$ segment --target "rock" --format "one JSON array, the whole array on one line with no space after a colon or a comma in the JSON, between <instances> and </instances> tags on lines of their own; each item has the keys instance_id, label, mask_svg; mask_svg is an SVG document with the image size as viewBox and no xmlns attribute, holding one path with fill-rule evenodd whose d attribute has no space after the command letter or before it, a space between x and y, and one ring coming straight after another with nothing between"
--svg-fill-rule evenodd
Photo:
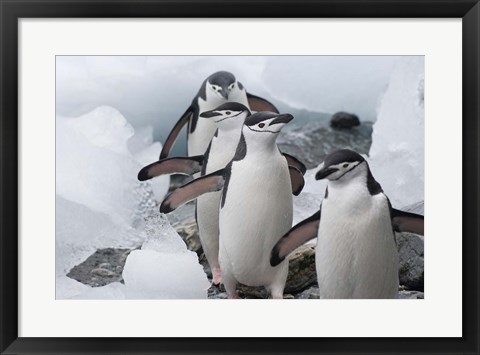
<instances>
[{"instance_id":1,"label":"rock","mask_svg":"<svg viewBox=\"0 0 480 355\"><path fill-rule=\"evenodd\" d=\"M415 291L411 291L401 290L403 291L399 291L398 299L424 299L424 294L423 292Z\"/></svg>"},{"instance_id":2,"label":"rock","mask_svg":"<svg viewBox=\"0 0 480 355\"><path fill-rule=\"evenodd\" d=\"M223 286L223 285L218 286L216 285L212 285L208 290L208 298L211 299L228 299L227 294Z\"/></svg>"},{"instance_id":3,"label":"rock","mask_svg":"<svg viewBox=\"0 0 480 355\"><path fill-rule=\"evenodd\" d=\"M316 286L314 286L307 289L296 295L295 296L296 299L319 299L320 297L319 292L319 288Z\"/></svg>"},{"instance_id":4,"label":"rock","mask_svg":"<svg viewBox=\"0 0 480 355\"><path fill-rule=\"evenodd\" d=\"M307 244L300 247L296 250L288 257L289 261L289 272L284 293L289 293L294 294L308 287L317 283L315 260L315 245L311 244Z\"/></svg>"},{"instance_id":5,"label":"rock","mask_svg":"<svg viewBox=\"0 0 480 355\"><path fill-rule=\"evenodd\" d=\"M90 271L91 273L101 277L106 277L110 278L114 276L115 274L115 273L109 270L102 268L95 268Z\"/></svg>"},{"instance_id":6,"label":"rock","mask_svg":"<svg viewBox=\"0 0 480 355\"><path fill-rule=\"evenodd\" d=\"M106 248L104 249L99 249L80 264L72 268L67 275L70 278L89 286L95 287L104 286L113 282L123 282L122 273L126 258L133 249L126 249Z\"/></svg>"},{"instance_id":7,"label":"rock","mask_svg":"<svg viewBox=\"0 0 480 355\"><path fill-rule=\"evenodd\" d=\"M316 168L324 159L327 154L341 147L354 150L360 154L368 154L372 140L372 122L362 122L362 124L349 130L341 130L330 127L329 119L327 120L313 121L305 125L297 125L290 123L283 129L277 141L277 143L281 151L295 156L299 159L306 165L308 169Z\"/></svg>"},{"instance_id":8,"label":"rock","mask_svg":"<svg viewBox=\"0 0 480 355\"><path fill-rule=\"evenodd\" d=\"M357 115L345 112L337 112L331 117L330 124L332 128L339 129L349 129L355 126L360 126L360 121Z\"/></svg>"},{"instance_id":9,"label":"rock","mask_svg":"<svg viewBox=\"0 0 480 355\"><path fill-rule=\"evenodd\" d=\"M183 221L183 223L175 225L174 227L177 233L179 234L186 244L188 249L195 252L198 254L202 252L202 248L199 237L198 232L197 224L194 217Z\"/></svg>"},{"instance_id":10,"label":"rock","mask_svg":"<svg viewBox=\"0 0 480 355\"><path fill-rule=\"evenodd\" d=\"M109 270L112 269L112 265L109 263L101 263L99 266L99 268L105 269Z\"/></svg>"},{"instance_id":11,"label":"rock","mask_svg":"<svg viewBox=\"0 0 480 355\"><path fill-rule=\"evenodd\" d=\"M308 244L300 247L289 256L289 272L284 292L284 298L296 298L296 294L317 283L315 263L315 246L312 244ZM269 296L267 290L263 287L252 287L239 284L238 287L239 293L242 298L268 298Z\"/></svg>"},{"instance_id":12,"label":"rock","mask_svg":"<svg viewBox=\"0 0 480 355\"><path fill-rule=\"evenodd\" d=\"M424 291L424 242L423 237L412 233L396 233L396 237L399 254L399 274L400 284L406 286L404 287L408 290Z\"/></svg>"}]
</instances>

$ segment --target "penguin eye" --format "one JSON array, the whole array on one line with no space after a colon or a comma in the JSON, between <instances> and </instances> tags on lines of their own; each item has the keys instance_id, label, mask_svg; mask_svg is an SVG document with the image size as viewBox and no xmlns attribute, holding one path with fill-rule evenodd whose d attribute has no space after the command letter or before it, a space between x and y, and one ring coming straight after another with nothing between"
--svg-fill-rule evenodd
<instances>
[{"instance_id":1,"label":"penguin eye","mask_svg":"<svg viewBox=\"0 0 480 355\"><path fill-rule=\"evenodd\" d=\"M343 168L347 168L349 165L350 164L343 164Z\"/></svg>"},{"instance_id":2,"label":"penguin eye","mask_svg":"<svg viewBox=\"0 0 480 355\"><path fill-rule=\"evenodd\" d=\"M230 111L226 111L225 113L226 115L230 115L232 113Z\"/></svg>"},{"instance_id":3,"label":"penguin eye","mask_svg":"<svg viewBox=\"0 0 480 355\"><path fill-rule=\"evenodd\" d=\"M260 123L259 122L258 127L262 128L266 125L264 123Z\"/></svg>"}]
</instances>

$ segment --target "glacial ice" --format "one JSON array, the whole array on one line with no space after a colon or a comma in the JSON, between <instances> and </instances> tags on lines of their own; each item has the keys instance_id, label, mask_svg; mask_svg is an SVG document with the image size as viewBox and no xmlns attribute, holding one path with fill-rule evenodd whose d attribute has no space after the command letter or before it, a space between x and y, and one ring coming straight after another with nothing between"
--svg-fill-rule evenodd
<instances>
[{"instance_id":1,"label":"glacial ice","mask_svg":"<svg viewBox=\"0 0 480 355\"><path fill-rule=\"evenodd\" d=\"M91 287L87 286L87 289L69 298L73 299L79 299L102 300L121 300L126 299L125 293L126 288L125 285L119 282L115 282L99 287Z\"/></svg>"},{"instance_id":2,"label":"glacial ice","mask_svg":"<svg viewBox=\"0 0 480 355\"><path fill-rule=\"evenodd\" d=\"M127 257L123 272L124 284L116 282L100 287L90 287L64 276L57 277L57 298L88 299L198 299L207 298L207 290L210 285L196 254L188 250L181 238L171 226L165 215L156 213L146 218L145 231L147 236L140 249L134 250Z\"/></svg>"},{"instance_id":3,"label":"glacial ice","mask_svg":"<svg viewBox=\"0 0 480 355\"><path fill-rule=\"evenodd\" d=\"M270 96L293 107L317 112L334 113L340 111L354 112L364 121L375 121L378 102L388 83L390 75L395 64L401 57L391 56L306 56L302 57L292 56L270 57L265 67L262 78Z\"/></svg>"},{"instance_id":4,"label":"glacial ice","mask_svg":"<svg viewBox=\"0 0 480 355\"><path fill-rule=\"evenodd\" d=\"M189 251L177 232L173 229L165 215L157 213L147 218L145 228L147 237L140 250L133 250L127 258L123 273L125 284L125 293L127 298L144 299L169 299L173 298L186 299L197 299L206 298L209 285L207 277L198 261L196 253Z\"/></svg>"},{"instance_id":5,"label":"glacial ice","mask_svg":"<svg viewBox=\"0 0 480 355\"><path fill-rule=\"evenodd\" d=\"M89 291L90 287L64 275L57 275L56 280L56 299L69 299Z\"/></svg>"},{"instance_id":6,"label":"glacial ice","mask_svg":"<svg viewBox=\"0 0 480 355\"><path fill-rule=\"evenodd\" d=\"M140 244L145 237L141 230L137 230L125 223L115 223L108 214L95 211L85 205L65 199L57 194L56 199L56 275L66 275L71 268L85 260L90 255L98 248L117 247L125 247L130 248Z\"/></svg>"},{"instance_id":7,"label":"glacial ice","mask_svg":"<svg viewBox=\"0 0 480 355\"><path fill-rule=\"evenodd\" d=\"M381 102L377 120L373 127L372 144L369 154L369 161L372 173L377 181L379 181L394 207L400 208L424 200L424 142L425 138L424 117L424 57L409 57L398 63L393 73L387 89Z\"/></svg>"},{"instance_id":8,"label":"glacial ice","mask_svg":"<svg viewBox=\"0 0 480 355\"><path fill-rule=\"evenodd\" d=\"M262 96L281 107L292 107L319 112L332 113L342 110L354 112L363 120L375 121L378 101L384 91L395 63L403 58L394 56L221 56L183 56L177 57L162 56L57 56L57 112L64 116L76 116L84 114L101 105L107 105L117 108L136 129L149 125L153 126L155 140L164 142L169 131L188 106L205 78L217 70L231 70L251 93ZM182 133L172 152L177 155L185 151L185 137Z\"/></svg>"},{"instance_id":9,"label":"glacial ice","mask_svg":"<svg viewBox=\"0 0 480 355\"><path fill-rule=\"evenodd\" d=\"M56 123L56 296L59 300L64 298L95 299L154 298L206 298L207 279L195 253L188 251L185 244L163 216L152 220L145 225L144 218L156 212L155 199L162 200L168 189L169 177L162 177L146 182L138 183L136 176L141 167L157 159L162 145L153 142L152 129L148 127L135 131L118 110L103 106L77 118L57 117ZM128 258L124 276L126 285L114 283L102 287L91 288L65 276L72 267L82 262L98 248L134 248L143 244L142 249L134 251Z\"/></svg>"}]
</instances>

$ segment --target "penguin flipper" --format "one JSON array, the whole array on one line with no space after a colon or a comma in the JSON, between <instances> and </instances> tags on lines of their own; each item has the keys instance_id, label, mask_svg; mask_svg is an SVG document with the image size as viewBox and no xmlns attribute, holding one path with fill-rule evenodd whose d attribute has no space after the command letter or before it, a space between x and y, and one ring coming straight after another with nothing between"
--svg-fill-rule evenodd
<instances>
[{"instance_id":1,"label":"penguin flipper","mask_svg":"<svg viewBox=\"0 0 480 355\"><path fill-rule=\"evenodd\" d=\"M279 110L271 103L267 100L257 96L251 94L247 92L247 98L251 111L258 111L256 112L267 111L277 113L279 113Z\"/></svg>"},{"instance_id":2,"label":"penguin flipper","mask_svg":"<svg viewBox=\"0 0 480 355\"><path fill-rule=\"evenodd\" d=\"M187 124L190 119L194 109L190 106L180 118L175 125L169 134L162 148L159 159L167 158L172 147L176 140L179 133L185 124Z\"/></svg>"},{"instance_id":3,"label":"penguin flipper","mask_svg":"<svg viewBox=\"0 0 480 355\"><path fill-rule=\"evenodd\" d=\"M287 161L289 166L292 166L298 169L302 174L303 175L305 174L307 169L306 167L300 160L293 156L289 154L281 152L281 154L285 157Z\"/></svg>"},{"instance_id":4,"label":"penguin flipper","mask_svg":"<svg viewBox=\"0 0 480 355\"><path fill-rule=\"evenodd\" d=\"M392 208L391 211L392 224L395 231L400 232L409 232L421 235L424 235L424 216L412 213L402 211Z\"/></svg>"},{"instance_id":5,"label":"penguin flipper","mask_svg":"<svg viewBox=\"0 0 480 355\"><path fill-rule=\"evenodd\" d=\"M270 262L271 266L275 266L281 263L287 255L301 245L317 236L321 215L321 209L310 217L299 223L295 226L278 241L271 252Z\"/></svg>"},{"instance_id":6,"label":"penguin flipper","mask_svg":"<svg viewBox=\"0 0 480 355\"><path fill-rule=\"evenodd\" d=\"M178 174L191 175L200 172L202 168L204 160L204 155L197 155L199 156L185 157L179 157L163 159L159 161L153 163L146 166L140 170L137 177L139 181L144 181L152 178L157 176L171 174Z\"/></svg>"},{"instance_id":7,"label":"penguin flipper","mask_svg":"<svg viewBox=\"0 0 480 355\"><path fill-rule=\"evenodd\" d=\"M302 191L305 184L304 178L303 175L300 170L293 166L288 165L289 170L291 182L292 192L295 196L298 196L301 192Z\"/></svg>"},{"instance_id":8,"label":"penguin flipper","mask_svg":"<svg viewBox=\"0 0 480 355\"><path fill-rule=\"evenodd\" d=\"M210 174L200 177L178 188L166 196L160 207L160 213L168 213L174 210L180 206L192 200L205 193L217 191L221 190L223 187L225 182L224 173L224 168Z\"/></svg>"}]
</instances>

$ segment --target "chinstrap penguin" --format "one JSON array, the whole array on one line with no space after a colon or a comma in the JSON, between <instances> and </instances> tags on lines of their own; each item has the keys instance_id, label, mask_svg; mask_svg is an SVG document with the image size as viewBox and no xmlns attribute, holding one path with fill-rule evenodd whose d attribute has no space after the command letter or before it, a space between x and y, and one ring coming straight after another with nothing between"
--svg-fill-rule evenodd
<instances>
[{"instance_id":1,"label":"chinstrap penguin","mask_svg":"<svg viewBox=\"0 0 480 355\"><path fill-rule=\"evenodd\" d=\"M183 127L188 123L187 138L187 152L188 156L195 156L204 154L212 137L216 131L216 127L212 121L201 119L199 115L203 112L212 110L221 105L227 102L237 102L242 104L248 108L255 111L269 111L278 112L274 105L264 99L248 93L240 82L238 82L232 73L225 71L219 71L209 76L202 84L197 94L193 99L191 104L177 122L169 134L164 144L160 155L160 159L164 159L168 157L170 151L178 135Z\"/></svg>"},{"instance_id":2,"label":"chinstrap penguin","mask_svg":"<svg viewBox=\"0 0 480 355\"><path fill-rule=\"evenodd\" d=\"M223 190L220 204L219 223L219 259L223 281L229 298L237 298L236 287L238 282L251 286L264 286L270 291L272 298L282 298L288 271L288 261L274 267L269 264L270 252L274 245L291 227L293 211L292 193L299 192L303 187L303 175L297 168L290 166L276 145L276 139L283 126L293 119L292 115L263 112L251 115L246 119L234 158L226 167L197 179L174 191L165 198L160 208L160 212L167 213L204 193Z\"/></svg>"},{"instance_id":3,"label":"chinstrap penguin","mask_svg":"<svg viewBox=\"0 0 480 355\"><path fill-rule=\"evenodd\" d=\"M316 258L317 279L321 298L397 298L399 282L398 271L398 254L394 231L407 231L423 235L423 216L392 209L390 202L378 182L374 178L365 159L354 151L344 149L334 152L326 157L322 167L316 174L316 180L324 179L328 180L325 196L318 212L293 227L273 248L270 261L272 266L281 263L290 252L307 241L317 237Z\"/></svg>"},{"instance_id":4,"label":"chinstrap penguin","mask_svg":"<svg viewBox=\"0 0 480 355\"><path fill-rule=\"evenodd\" d=\"M204 155L187 158L170 158L148 165L139 172L138 179L142 181L163 174L181 173L186 174L194 174L201 170L201 176L208 174L223 168L231 161L234 156L240 137L244 120L251 114L248 108L241 104L233 102L228 102L211 111L204 112L200 116L205 119L210 119L215 123L217 130L210 143ZM218 285L221 281L221 272L218 259L219 241L219 207L221 196L221 190L197 197L196 216L199 232L199 237L206 257L212 271L213 283ZM288 164L298 169L303 174L307 168L295 157L285 154L284 156ZM292 178L301 180L300 184L303 188L303 177L298 176L297 171L292 169ZM293 193L298 194L302 189L296 189Z\"/></svg>"}]
</instances>

